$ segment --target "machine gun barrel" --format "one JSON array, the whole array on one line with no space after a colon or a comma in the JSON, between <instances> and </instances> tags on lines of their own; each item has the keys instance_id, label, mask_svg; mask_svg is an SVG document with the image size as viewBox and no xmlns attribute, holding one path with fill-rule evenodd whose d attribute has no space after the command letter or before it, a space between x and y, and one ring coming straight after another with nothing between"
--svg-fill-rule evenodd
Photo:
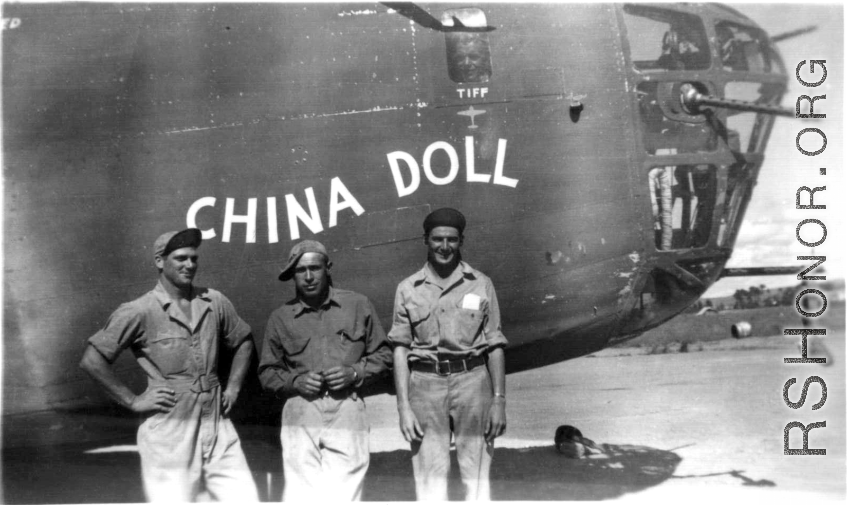
<instances>
[{"instance_id":1,"label":"machine gun barrel","mask_svg":"<svg viewBox=\"0 0 847 505\"><path fill-rule=\"evenodd\" d=\"M689 113L696 114L701 112L699 107L706 106L710 106L723 108L745 112L753 112L762 113L780 116L795 117L795 111L777 106L767 105L717 97L700 93L694 85L686 83L680 87L680 98L682 105Z\"/></svg>"},{"instance_id":2,"label":"machine gun barrel","mask_svg":"<svg viewBox=\"0 0 847 505\"><path fill-rule=\"evenodd\" d=\"M721 273L720 278L729 277L744 277L753 276L776 275L797 275L797 266L792 267L788 266L786 267L761 267L739 268L725 268Z\"/></svg>"}]
</instances>

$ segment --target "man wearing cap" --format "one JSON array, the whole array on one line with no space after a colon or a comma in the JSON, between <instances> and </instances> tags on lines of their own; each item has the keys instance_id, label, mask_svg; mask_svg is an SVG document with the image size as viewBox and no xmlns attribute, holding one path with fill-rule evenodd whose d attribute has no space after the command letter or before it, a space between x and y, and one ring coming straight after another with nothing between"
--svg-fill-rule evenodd
<instances>
[{"instance_id":1,"label":"man wearing cap","mask_svg":"<svg viewBox=\"0 0 847 505\"><path fill-rule=\"evenodd\" d=\"M145 417L138 431L138 443L145 493L149 501L195 501L204 489L212 499L223 501L258 501L257 491L235 430L228 416L237 398L253 352L250 327L239 317L230 301L218 291L192 285L196 273L201 233L197 228L164 233L154 243L154 259L159 275L157 287L133 301L123 304L111 315L104 328L89 339L80 366L96 380L115 401ZM115 375L112 365L120 353L129 347L147 376L148 388L137 396ZM217 375L219 345L232 349L234 355L230 373L224 390Z\"/></svg>"},{"instance_id":2,"label":"man wearing cap","mask_svg":"<svg viewBox=\"0 0 847 505\"><path fill-rule=\"evenodd\" d=\"M465 484L465 500L490 500L489 473L493 452L493 442L506 428L504 347L507 342L501 330L499 309L494 288L489 278L462 261L460 252L466 220L458 210L443 208L430 213L424 221L424 242L428 250L428 259L423 268L400 283L395 296L393 323L388 338L394 348L394 373L401 432L411 446L417 500L446 501L450 463L451 431L454 437L461 477Z\"/></svg>"},{"instance_id":3,"label":"man wearing cap","mask_svg":"<svg viewBox=\"0 0 847 505\"><path fill-rule=\"evenodd\" d=\"M384 332L373 306L363 295L333 287L329 272L332 265L324 246L316 241L304 240L293 247L279 279L283 281L294 280L296 296L272 313L267 324L259 367L260 381L265 389L286 400L282 412L281 440L285 483L283 500L308 500L314 503L361 500L364 479L369 463L369 427L363 400L357 393L358 388L373 381L388 370L392 357Z\"/></svg>"}]
</instances>

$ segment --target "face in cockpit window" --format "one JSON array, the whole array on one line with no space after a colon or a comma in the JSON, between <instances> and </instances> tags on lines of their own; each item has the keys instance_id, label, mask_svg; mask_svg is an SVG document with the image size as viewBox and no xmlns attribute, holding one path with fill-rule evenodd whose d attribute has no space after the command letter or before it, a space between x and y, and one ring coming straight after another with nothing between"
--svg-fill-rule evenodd
<instances>
[{"instance_id":1,"label":"face in cockpit window","mask_svg":"<svg viewBox=\"0 0 847 505\"><path fill-rule=\"evenodd\" d=\"M486 34L469 33L452 33L447 42L448 62L450 78L455 82L483 83L489 81L491 74L490 54Z\"/></svg>"}]
</instances>

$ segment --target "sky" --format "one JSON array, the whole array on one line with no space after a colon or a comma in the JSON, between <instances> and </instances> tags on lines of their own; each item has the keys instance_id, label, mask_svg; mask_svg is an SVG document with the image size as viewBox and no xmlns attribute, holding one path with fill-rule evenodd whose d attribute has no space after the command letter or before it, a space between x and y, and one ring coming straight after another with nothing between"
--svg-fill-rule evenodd
<instances>
[{"instance_id":1,"label":"sky","mask_svg":"<svg viewBox=\"0 0 847 505\"><path fill-rule=\"evenodd\" d=\"M765 154L766 158L737 239L728 267L777 266L797 266L799 272L812 262L797 260L797 256L825 255L827 275L844 278L844 214L845 180L843 170L844 110L844 10L840 4L744 3L730 5L755 21L772 36L811 25L818 26L816 31L777 43L790 78L788 90L782 101L782 107L794 108L799 95L827 95L815 102L815 114L826 113L826 119L806 120L777 117ZM769 287L791 286L798 283L796 276L781 276L726 278L718 281L703 297L729 296L737 290L763 284ZM805 87L795 78L795 69L802 60L827 60L827 80L819 87ZM803 155L796 149L796 136L803 128L820 128L827 137L827 148L819 155L812 157ZM827 228L826 241L813 249L803 245L796 239L796 228L803 219L819 219ZM826 190L815 194L815 204L828 206L825 210L797 210L795 206L796 190L804 185L811 188L826 186ZM822 238L820 226L806 223L801 230L801 237L808 242L816 242ZM817 134L803 134L801 145L808 151L819 149L822 144ZM820 70L815 75L801 73L807 81L820 79ZM820 167L827 167L826 176L820 175Z\"/></svg>"}]
</instances>

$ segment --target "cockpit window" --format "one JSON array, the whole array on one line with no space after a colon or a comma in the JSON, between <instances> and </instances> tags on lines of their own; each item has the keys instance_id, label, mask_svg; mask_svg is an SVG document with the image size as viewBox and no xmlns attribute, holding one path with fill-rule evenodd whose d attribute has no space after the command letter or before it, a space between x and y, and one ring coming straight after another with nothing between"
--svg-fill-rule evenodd
<instances>
[{"instance_id":1,"label":"cockpit window","mask_svg":"<svg viewBox=\"0 0 847 505\"><path fill-rule=\"evenodd\" d=\"M453 29L445 31L447 59L449 75L452 81L459 83L483 83L488 82L492 74L492 70L487 23L485 15L480 9L471 8L449 10L442 13L441 20L442 25Z\"/></svg>"},{"instance_id":2,"label":"cockpit window","mask_svg":"<svg viewBox=\"0 0 847 505\"><path fill-rule=\"evenodd\" d=\"M719 22L715 27L717 38L718 49L721 59L721 64L724 70L742 72L753 72L766 73L771 72L771 61L764 35L760 30L727 22Z\"/></svg>"},{"instance_id":3,"label":"cockpit window","mask_svg":"<svg viewBox=\"0 0 847 505\"><path fill-rule=\"evenodd\" d=\"M696 16L671 10L627 3L623 8L625 21L627 27L631 58L636 69L643 70L680 70L707 69L710 64L709 48L708 41L702 21Z\"/></svg>"}]
</instances>

